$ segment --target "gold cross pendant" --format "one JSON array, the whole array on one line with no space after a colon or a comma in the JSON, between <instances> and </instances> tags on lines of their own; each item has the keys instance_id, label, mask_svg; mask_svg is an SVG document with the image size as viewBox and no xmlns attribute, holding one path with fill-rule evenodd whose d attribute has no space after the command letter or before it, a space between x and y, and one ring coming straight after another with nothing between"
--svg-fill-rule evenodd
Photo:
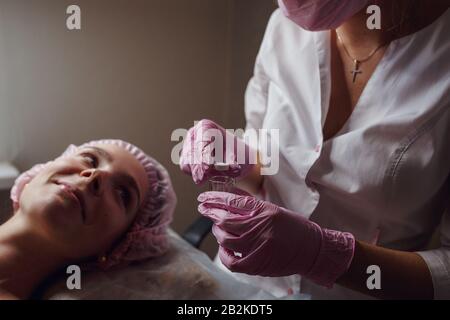
<instances>
[{"instance_id":1,"label":"gold cross pendant","mask_svg":"<svg viewBox=\"0 0 450 320\"><path fill-rule=\"evenodd\" d=\"M350 71L353 75L353 83L355 83L357 75L363 72L359 69L360 61L359 61L355 59L353 62L354 62L354 67L352 71Z\"/></svg>"}]
</instances>

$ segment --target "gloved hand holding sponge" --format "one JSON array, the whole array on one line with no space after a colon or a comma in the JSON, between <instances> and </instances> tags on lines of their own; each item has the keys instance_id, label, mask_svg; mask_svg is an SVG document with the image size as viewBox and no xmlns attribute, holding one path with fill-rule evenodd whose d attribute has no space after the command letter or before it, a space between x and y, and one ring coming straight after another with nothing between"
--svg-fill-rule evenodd
<instances>
[{"instance_id":1,"label":"gloved hand holding sponge","mask_svg":"<svg viewBox=\"0 0 450 320\"><path fill-rule=\"evenodd\" d=\"M192 176L193 180L196 184L202 184L207 181L210 177L225 175L236 178L243 178L251 171L254 166L256 161L251 161L250 155L256 155L256 151L249 146L241 139L232 134L219 125L210 120L201 120L193 127L189 129L183 143L180 161L180 167L183 172ZM216 162L225 163L229 166L227 170L217 170L215 166ZM238 152L242 152L240 156L238 160ZM232 146L227 149L227 143Z\"/></svg>"}]
</instances>

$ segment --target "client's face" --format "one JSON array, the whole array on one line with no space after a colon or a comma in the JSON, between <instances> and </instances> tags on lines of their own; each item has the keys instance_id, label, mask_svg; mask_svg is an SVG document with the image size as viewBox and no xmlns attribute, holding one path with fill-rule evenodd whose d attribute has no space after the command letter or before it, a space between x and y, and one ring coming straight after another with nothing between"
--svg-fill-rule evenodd
<instances>
[{"instance_id":1,"label":"client's face","mask_svg":"<svg viewBox=\"0 0 450 320\"><path fill-rule=\"evenodd\" d=\"M20 212L26 215L33 222L34 228L54 243L57 249L68 259L77 259L90 257L107 251L111 246L129 227L142 203L148 186L146 175L143 167L131 154L119 147L112 145L102 144L95 147L86 147L78 150L74 155L54 161L36 176L23 191L20 200Z\"/></svg>"}]
</instances>

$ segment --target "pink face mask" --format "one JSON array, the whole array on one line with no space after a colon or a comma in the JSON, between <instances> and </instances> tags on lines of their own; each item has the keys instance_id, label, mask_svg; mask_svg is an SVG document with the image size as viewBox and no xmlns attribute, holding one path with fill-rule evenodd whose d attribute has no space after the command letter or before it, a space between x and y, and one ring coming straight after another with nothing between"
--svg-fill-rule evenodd
<instances>
[{"instance_id":1,"label":"pink face mask","mask_svg":"<svg viewBox=\"0 0 450 320\"><path fill-rule=\"evenodd\" d=\"M354 15L368 4L369 0L278 0L278 4L284 15L301 27L307 30L316 31L334 29L341 25L344 21Z\"/></svg>"}]
</instances>

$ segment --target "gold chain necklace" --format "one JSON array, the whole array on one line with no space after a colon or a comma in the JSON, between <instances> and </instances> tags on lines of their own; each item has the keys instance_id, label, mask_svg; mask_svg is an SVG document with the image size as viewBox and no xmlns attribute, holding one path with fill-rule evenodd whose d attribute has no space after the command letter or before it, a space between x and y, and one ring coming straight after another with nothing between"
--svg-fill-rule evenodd
<instances>
[{"instance_id":1,"label":"gold chain necklace","mask_svg":"<svg viewBox=\"0 0 450 320\"><path fill-rule=\"evenodd\" d=\"M341 37L336 30L336 34L338 39L342 45L347 56L352 60L354 65L352 70L350 72L353 76L352 82L355 83L357 75L363 73L363 72L360 68L360 64L365 62L372 58L373 55L386 45L386 43L384 43L380 45L376 48L366 57L362 59L357 59L351 56L351 55L347 49Z\"/></svg>"}]
</instances>

